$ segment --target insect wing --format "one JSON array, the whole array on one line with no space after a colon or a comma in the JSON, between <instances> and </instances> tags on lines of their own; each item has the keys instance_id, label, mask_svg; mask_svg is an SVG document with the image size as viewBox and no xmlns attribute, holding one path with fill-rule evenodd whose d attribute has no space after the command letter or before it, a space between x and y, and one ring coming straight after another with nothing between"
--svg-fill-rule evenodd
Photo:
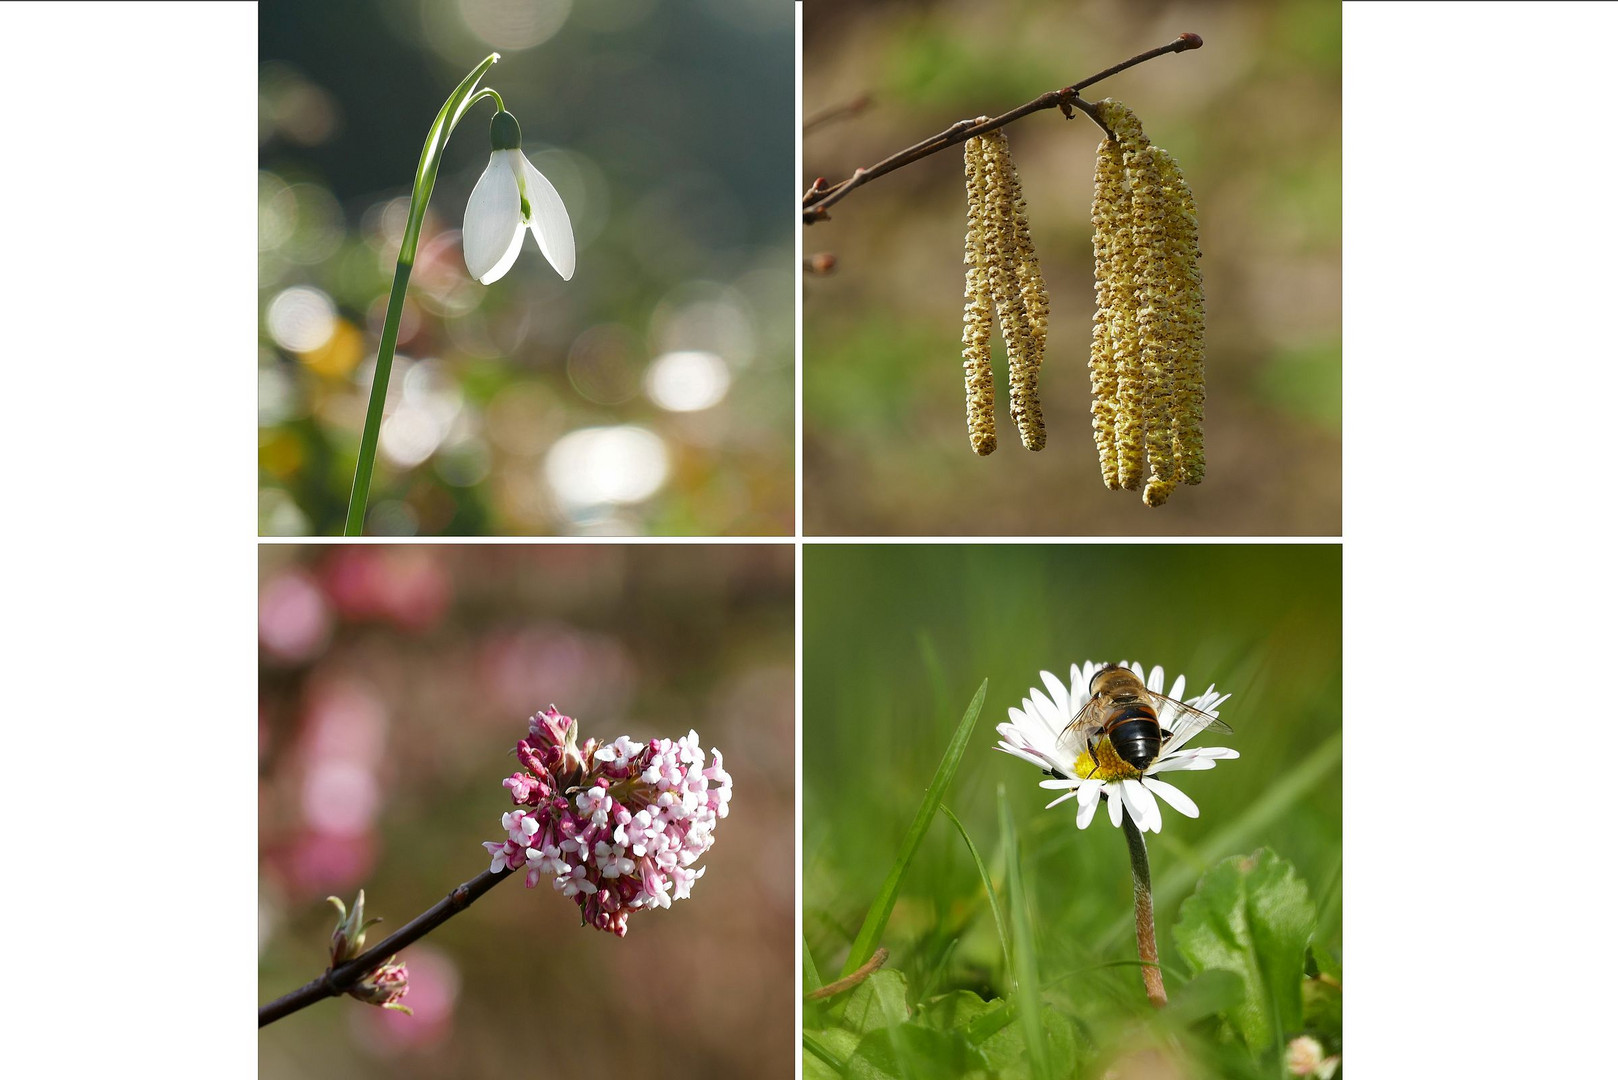
<instances>
[{"instance_id":1,"label":"insect wing","mask_svg":"<svg viewBox=\"0 0 1618 1080\"><path fill-rule=\"evenodd\" d=\"M1187 704L1146 689L1145 694L1158 711L1160 720L1168 733L1164 741L1161 753L1166 754L1178 748L1204 730L1231 733L1232 729L1214 716Z\"/></svg>"},{"instance_id":2,"label":"insect wing","mask_svg":"<svg viewBox=\"0 0 1618 1080\"><path fill-rule=\"evenodd\" d=\"M1105 714L1102 700L1092 697L1079 711L1062 733L1061 739L1072 739L1077 745L1087 747L1103 729L1105 722Z\"/></svg>"}]
</instances>

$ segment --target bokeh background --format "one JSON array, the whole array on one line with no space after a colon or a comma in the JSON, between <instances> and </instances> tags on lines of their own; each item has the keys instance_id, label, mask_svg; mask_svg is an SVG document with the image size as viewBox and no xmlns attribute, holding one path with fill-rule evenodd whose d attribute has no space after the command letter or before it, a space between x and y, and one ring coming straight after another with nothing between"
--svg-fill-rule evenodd
<instances>
[{"instance_id":1,"label":"bokeh background","mask_svg":"<svg viewBox=\"0 0 1618 1080\"><path fill-rule=\"evenodd\" d=\"M551 703L579 720L584 735L679 736L694 728L734 775L734 798L692 896L667 910L635 915L624 940L580 926L576 905L545 885L502 884L403 954L411 974L410 1017L343 999L322 1001L259 1032L259 1074L265 1077L586 1076L608 1060L634 1062L672 1076L791 1076L795 1058L793 549L788 546L266 546L260 547L259 1000L262 1005L322 972L335 913L323 898L365 889L373 944L489 865L480 842L500 838L512 749L533 712Z\"/></svg>"},{"instance_id":2,"label":"bokeh background","mask_svg":"<svg viewBox=\"0 0 1618 1080\"><path fill-rule=\"evenodd\" d=\"M523 126L524 149L564 196L579 247L577 273L563 283L532 244L505 278L486 288L467 277L458 234L468 194L488 161L489 103L474 109L448 142L408 290L366 530L388 535L575 534L785 535L793 533L793 266L794 43L792 5L757 0L280 0L260 6L259 135L259 522L261 535L338 534L342 525L380 331L416 166L429 125L452 88L491 50L503 55L482 82L496 89Z\"/></svg>"},{"instance_id":3,"label":"bokeh background","mask_svg":"<svg viewBox=\"0 0 1618 1080\"><path fill-rule=\"evenodd\" d=\"M1085 832L1075 829L1072 801L1052 809L1038 769L996 750L996 729L1047 669L1065 676L1073 661L1131 659L1184 674L1195 693L1212 683L1233 695L1220 712L1235 733L1197 742L1235 747L1243 755L1210 771L1176 773L1174 780L1201 808L1194 820L1165 807L1163 833L1149 837L1159 938L1171 1003L1187 969L1169 930L1201 872L1221 859L1267 846L1297 866L1320 913L1315 947L1341 957L1341 547L1325 545L1085 545L806 546L803 633L804 928L806 943L824 979L834 978L963 713L985 676L989 689L969 747L943 804L959 815L1006 900L996 809L997 787L1004 783L1019 831L1045 1001L1090 1036L1081 1075L1100 1075L1152 1040L1141 1028L1147 1008L1134 955L1130 876L1125 839L1102 812ZM955 829L939 814L908 871L882 942L892 953L886 967L904 972L912 998L959 989L1004 997L1011 985L979 873Z\"/></svg>"},{"instance_id":4,"label":"bokeh background","mask_svg":"<svg viewBox=\"0 0 1618 1080\"><path fill-rule=\"evenodd\" d=\"M836 181L963 118L1000 113L1193 30L1206 40L1201 50L1155 59L1086 91L1119 98L1138 112L1150 137L1181 162L1200 205L1208 315L1207 480L1149 512L1137 493L1107 492L1101 484L1090 428L1087 367L1094 300L1090 213L1098 129L1083 116L1068 122L1054 109L1017 121L1007 129L1027 200L1032 233L1053 301L1041 389L1050 441L1038 455L1023 450L1008 417L1002 342L995 336L1000 449L981 460L968 449L960 354L965 208L961 151L957 147L883 177L832 207L830 220L803 229L805 256L830 251L838 262L829 276L804 275L804 507L806 532L822 535L1340 535L1341 486L1341 33L1339 5L1300 0L1205 0L1171 3L1124 0L935 0L878 3L814 0L805 4L804 111L806 118L869 95L865 110L805 134L802 188L819 175Z\"/></svg>"}]
</instances>

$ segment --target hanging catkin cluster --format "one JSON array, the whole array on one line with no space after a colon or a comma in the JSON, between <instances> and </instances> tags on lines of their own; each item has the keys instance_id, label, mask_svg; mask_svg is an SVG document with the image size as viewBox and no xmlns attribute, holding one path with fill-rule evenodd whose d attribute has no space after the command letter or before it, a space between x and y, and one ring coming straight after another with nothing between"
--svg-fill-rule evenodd
<instances>
[{"instance_id":1,"label":"hanging catkin cluster","mask_svg":"<svg viewBox=\"0 0 1618 1080\"><path fill-rule=\"evenodd\" d=\"M1102 118L1117 137L1098 146L1092 215L1097 299L1090 359L1093 425L1103 480L1110 489L1141 490L1148 506L1161 505L1177 483L1196 484L1203 479L1204 313L1195 203L1178 163L1160 147L1149 145L1139 121L1128 108L1109 98L1097 104Z\"/></svg>"},{"instance_id":2,"label":"hanging catkin cluster","mask_svg":"<svg viewBox=\"0 0 1618 1080\"><path fill-rule=\"evenodd\" d=\"M973 451L984 456L996 449L992 371L990 363L991 313L998 318L1008 357L1011 410L1024 446L1037 451L1046 445L1038 391L1038 377L1045 345L1049 300L1030 236L1025 205L1004 131L996 130L965 141L965 170L968 204L968 221L964 258L966 273L963 349L969 435Z\"/></svg>"}]
</instances>

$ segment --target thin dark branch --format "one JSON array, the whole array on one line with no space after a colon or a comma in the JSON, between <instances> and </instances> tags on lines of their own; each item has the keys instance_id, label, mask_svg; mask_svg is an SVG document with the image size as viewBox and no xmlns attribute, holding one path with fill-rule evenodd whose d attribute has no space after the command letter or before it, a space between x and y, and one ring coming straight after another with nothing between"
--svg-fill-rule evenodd
<instances>
[{"instance_id":1,"label":"thin dark branch","mask_svg":"<svg viewBox=\"0 0 1618 1080\"><path fill-rule=\"evenodd\" d=\"M1079 95L1084 88L1158 56L1200 48L1203 40L1195 33L1184 33L1168 44L1138 55L1062 89L1047 92L1000 116L978 123L968 120L959 121L935 135L896 153L871 166L860 168L843 181L832 185L820 178L804 195L802 216L806 225L825 219L830 207L864 184L968 139L1002 127L1035 112L1059 107L1070 119L1075 108L1086 113L1111 138L1112 134L1100 119L1095 106Z\"/></svg>"},{"instance_id":2,"label":"thin dark branch","mask_svg":"<svg viewBox=\"0 0 1618 1080\"><path fill-rule=\"evenodd\" d=\"M418 940L466 908L504 879L519 876L511 871L498 873L486 870L476 877L458 886L443 899L366 952L336 968L327 971L303 986L262 1007L259 1012L259 1028L327 997L339 996L396 953Z\"/></svg>"}]
</instances>

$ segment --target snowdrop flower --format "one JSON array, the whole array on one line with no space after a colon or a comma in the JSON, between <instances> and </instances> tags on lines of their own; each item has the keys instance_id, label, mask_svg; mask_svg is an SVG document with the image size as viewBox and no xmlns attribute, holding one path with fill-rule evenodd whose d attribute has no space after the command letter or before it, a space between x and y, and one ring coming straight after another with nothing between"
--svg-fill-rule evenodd
<instances>
[{"instance_id":1,"label":"snowdrop flower","mask_svg":"<svg viewBox=\"0 0 1618 1080\"><path fill-rule=\"evenodd\" d=\"M1161 749L1143 768L1126 761L1106 737L1099 738L1091 749L1068 728L1091 699L1091 684L1096 674L1110 665L1090 661L1072 665L1067 685L1049 671L1040 672L1044 687L1033 687L1020 708L1009 708L1010 722L997 726L1001 741L996 748L1037 766L1051 776L1039 786L1065 792L1046 809L1072 798L1077 801L1076 826L1081 829L1088 827L1105 795L1113 826L1121 826L1125 809L1140 831L1161 832L1162 820L1157 797L1188 817L1198 817L1198 807L1185 793L1156 777L1170 771L1213 769L1217 761L1240 757L1236 750L1220 747L1183 748L1186 742L1209 725L1205 717L1217 718L1219 708L1230 695L1218 693L1213 686L1193 698L1183 698L1187 679L1180 675L1165 694L1163 667L1155 666L1147 674L1138 663L1121 665L1143 683L1161 730Z\"/></svg>"},{"instance_id":2,"label":"snowdrop flower","mask_svg":"<svg viewBox=\"0 0 1618 1080\"><path fill-rule=\"evenodd\" d=\"M575 247L570 221L558 192L522 153L520 128L513 114L501 110L492 118L490 132L492 149L489 163L468 200L462 232L464 253L469 273L482 284L489 285L503 277L519 255L525 230L531 230L540 250L564 280L570 279L575 269Z\"/></svg>"}]
</instances>

